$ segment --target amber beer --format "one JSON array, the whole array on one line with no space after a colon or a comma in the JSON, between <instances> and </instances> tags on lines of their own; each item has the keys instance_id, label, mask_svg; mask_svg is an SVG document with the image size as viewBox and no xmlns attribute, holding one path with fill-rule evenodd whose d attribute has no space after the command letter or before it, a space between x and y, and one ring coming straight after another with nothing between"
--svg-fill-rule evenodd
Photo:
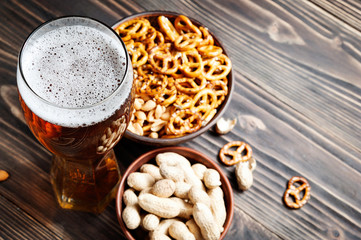
<instances>
[{"instance_id":1,"label":"amber beer","mask_svg":"<svg viewBox=\"0 0 361 240\"><path fill-rule=\"evenodd\" d=\"M40 143L54 154L51 170L51 181L58 201L61 207L65 208L99 213L105 208L114 195L120 176L116 158L112 149L122 136L128 124L133 100L133 93L132 88L133 82L132 67L124 44L116 33L110 28L95 20L82 17L63 17L43 24L34 31L25 42L19 56L17 75L17 81L20 101L27 124Z\"/></svg>"}]
</instances>

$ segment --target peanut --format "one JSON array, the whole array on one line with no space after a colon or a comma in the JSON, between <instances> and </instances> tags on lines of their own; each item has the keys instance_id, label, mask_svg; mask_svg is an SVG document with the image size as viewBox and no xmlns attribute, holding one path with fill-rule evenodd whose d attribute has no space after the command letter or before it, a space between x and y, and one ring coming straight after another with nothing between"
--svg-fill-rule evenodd
<instances>
[{"instance_id":1,"label":"peanut","mask_svg":"<svg viewBox=\"0 0 361 240\"><path fill-rule=\"evenodd\" d=\"M243 190L243 191L247 190L252 186L253 182L253 175L252 173L256 166L256 160L253 158L246 162L241 162L236 165L236 167L235 171L238 185L239 189Z\"/></svg>"},{"instance_id":2,"label":"peanut","mask_svg":"<svg viewBox=\"0 0 361 240\"><path fill-rule=\"evenodd\" d=\"M199 179L203 180L204 174L207 169L208 168L204 165L200 163L195 163L197 164L193 164L192 167L193 170L195 174Z\"/></svg>"},{"instance_id":3,"label":"peanut","mask_svg":"<svg viewBox=\"0 0 361 240\"><path fill-rule=\"evenodd\" d=\"M139 201L139 204L141 208L150 213L152 213L160 217L165 218L172 218L178 216L180 212L180 205L175 201L171 199L158 197L152 194L148 193L144 193L138 197Z\"/></svg>"},{"instance_id":4,"label":"peanut","mask_svg":"<svg viewBox=\"0 0 361 240\"><path fill-rule=\"evenodd\" d=\"M199 227L202 235L205 240L218 240L220 237L220 232L218 224L216 222L213 217L211 210L204 204L199 202L194 205L193 210L193 216L195 221Z\"/></svg>"},{"instance_id":5,"label":"peanut","mask_svg":"<svg viewBox=\"0 0 361 240\"><path fill-rule=\"evenodd\" d=\"M173 180L174 182L183 181L184 181L184 175L182 170L175 166L170 166L165 164L161 164L159 168L160 169L160 173L162 176L164 178Z\"/></svg>"},{"instance_id":6,"label":"peanut","mask_svg":"<svg viewBox=\"0 0 361 240\"><path fill-rule=\"evenodd\" d=\"M190 166L190 162L186 158L179 154L172 152L163 152L165 153L161 153L156 156L156 161L158 165L159 166L163 164L165 164L171 166L176 166L181 165Z\"/></svg>"},{"instance_id":7,"label":"peanut","mask_svg":"<svg viewBox=\"0 0 361 240\"><path fill-rule=\"evenodd\" d=\"M195 240L195 239L194 235L190 232L188 228L183 222L175 220L170 226L169 229L169 233L174 239L179 240Z\"/></svg>"},{"instance_id":8,"label":"peanut","mask_svg":"<svg viewBox=\"0 0 361 240\"><path fill-rule=\"evenodd\" d=\"M181 181L179 181L175 183L175 190L174 195L179 198L186 199L184 198L188 198L188 193L192 185L189 184Z\"/></svg>"},{"instance_id":9,"label":"peanut","mask_svg":"<svg viewBox=\"0 0 361 240\"><path fill-rule=\"evenodd\" d=\"M208 192L211 202L211 210L214 217L219 227L221 232L223 232L223 226L226 219L226 214L227 216L223 193L222 189L219 187L215 187L217 188L210 189Z\"/></svg>"},{"instance_id":10,"label":"peanut","mask_svg":"<svg viewBox=\"0 0 361 240\"><path fill-rule=\"evenodd\" d=\"M140 169L141 172L150 174L156 181L162 179L162 177L159 170L159 167L156 166L152 164L143 164Z\"/></svg>"},{"instance_id":11,"label":"peanut","mask_svg":"<svg viewBox=\"0 0 361 240\"><path fill-rule=\"evenodd\" d=\"M188 194L189 200L194 204L199 203L199 202L204 204L208 207L210 207L211 204L211 200L207 193L202 189L195 186L192 186Z\"/></svg>"},{"instance_id":12,"label":"peanut","mask_svg":"<svg viewBox=\"0 0 361 240\"><path fill-rule=\"evenodd\" d=\"M184 200L176 197L172 197L171 199L179 204L180 208L180 214L179 212L178 217L188 220L191 218L193 211L193 205L188 202L187 202Z\"/></svg>"},{"instance_id":13,"label":"peanut","mask_svg":"<svg viewBox=\"0 0 361 240\"><path fill-rule=\"evenodd\" d=\"M152 187L155 182L155 180L150 174L146 173L136 172L134 172L128 175L127 181L128 185L138 191L140 191L148 187Z\"/></svg>"},{"instance_id":14,"label":"peanut","mask_svg":"<svg viewBox=\"0 0 361 240\"><path fill-rule=\"evenodd\" d=\"M123 194L123 201L126 206L130 205L134 205L138 203L138 198L134 191L134 189L130 189L132 188L125 190Z\"/></svg>"},{"instance_id":15,"label":"peanut","mask_svg":"<svg viewBox=\"0 0 361 240\"><path fill-rule=\"evenodd\" d=\"M211 169L207 169L204 173L204 177L203 179L205 186L209 189L215 188L221 186L220 175L217 170Z\"/></svg>"},{"instance_id":16,"label":"peanut","mask_svg":"<svg viewBox=\"0 0 361 240\"><path fill-rule=\"evenodd\" d=\"M134 103L134 109L138 111L138 109L139 111L144 103L144 100L141 98L135 98Z\"/></svg>"},{"instance_id":17,"label":"peanut","mask_svg":"<svg viewBox=\"0 0 361 240\"><path fill-rule=\"evenodd\" d=\"M138 205L129 205L125 207L122 212L122 218L127 228L131 229L135 229L139 226L141 221L140 214L140 210Z\"/></svg>"},{"instance_id":18,"label":"peanut","mask_svg":"<svg viewBox=\"0 0 361 240\"><path fill-rule=\"evenodd\" d=\"M201 230L200 229L194 220L195 219L191 219L186 222L186 225L191 233L194 235L197 240L203 240L203 238L201 234Z\"/></svg>"},{"instance_id":19,"label":"peanut","mask_svg":"<svg viewBox=\"0 0 361 240\"><path fill-rule=\"evenodd\" d=\"M163 179L158 181L153 185L152 190L152 194L157 195L155 196L166 198L170 197L174 193L175 189L175 182L169 179Z\"/></svg>"},{"instance_id":20,"label":"peanut","mask_svg":"<svg viewBox=\"0 0 361 240\"><path fill-rule=\"evenodd\" d=\"M153 240L172 240L166 235L168 232L169 228L171 225L175 220L173 219L165 219L163 220L162 220L153 232L150 232L150 239Z\"/></svg>"},{"instance_id":21,"label":"peanut","mask_svg":"<svg viewBox=\"0 0 361 240\"><path fill-rule=\"evenodd\" d=\"M150 214L145 215L142 221L142 225L146 230L151 231L155 230L158 226L160 221L160 218L157 216L153 214L149 213Z\"/></svg>"}]
</instances>

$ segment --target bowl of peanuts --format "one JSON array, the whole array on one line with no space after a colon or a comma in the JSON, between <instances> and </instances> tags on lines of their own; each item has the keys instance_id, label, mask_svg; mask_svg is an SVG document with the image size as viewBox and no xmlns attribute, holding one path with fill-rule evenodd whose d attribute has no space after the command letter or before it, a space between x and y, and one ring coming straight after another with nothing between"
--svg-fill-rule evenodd
<instances>
[{"instance_id":1,"label":"bowl of peanuts","mask_svg":"<svg viewBox=\"0 0 361 240\"><path fill-rule=\"evenodd\" d=\"M193 19L180 14L171 12L156 11L139 13L125 18L114 24L113 28L124 41L131 59L134 73L134 83L135 93L134 108L130 122L125 135L128 139L145 144L157 146L168 146L182 143L200 135L213 126L225 111L230 102L233 86L232 64L222 44L205 26Z\"/></svg>"},{"instance_id":2,"label":"bowl of peanuts","mask_svg":"<svg viewBox=\"0 0 361 240\"><path fill-rule=\"evenodd\" d=\"M119 224L126 238L131 240L138 239L212 239L216 240L224 238L230 227L233 216L233 192L227 177L213 160L198 151L186 147L174 146L155 149L142 155L129 166L121 180L116 199L116 208Z\"/></svg>"}]
</instances>

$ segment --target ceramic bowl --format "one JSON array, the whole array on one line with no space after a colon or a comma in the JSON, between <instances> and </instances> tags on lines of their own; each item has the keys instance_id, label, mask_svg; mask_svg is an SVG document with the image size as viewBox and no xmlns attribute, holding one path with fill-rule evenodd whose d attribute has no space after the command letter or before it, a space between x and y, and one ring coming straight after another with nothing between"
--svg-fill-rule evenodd
<instances>
[{"instance_id":1,"label":"ceramic bowl","mask_svg":"<svg viewBox=\"0 0 361 240\"><path fill-rule=\"evenodd\" d=\"M224 198L227 214L226 220L224 224L224 230L221 235L221 239L223 239L227 233L230 227L233 216L234 209L233 200L233 193L232 188L227 177L223 172L219 166L211 159L205 155L195 150L186 147L172 146L170 147L165 147L156 149L142 155L133 162L128 168L122 178L119 187L116 198L116 207L117 217L121 228L123 232L127 239L131 240L140 239L148 239L148 233L147 233L139 227L134 230L129 230L125 225L122 218L122 211L125 206L123 203L123 195L124 191L128 188L127 183L127 178L130 173L139 171L140 167L144 164L149 163L155 164L155 158L157 154L167 152L174 152L179 154L187 158L192 164L196 163L200 163L204 164L207 168L212 168L218 171L220 175L222 184L221 186L224 193Z\"/></svg>"},{"instance_id":2,"label":"ceramic bowl","mask_svg":"<svg viewBox=\"0 0 361 240\"><path fill-rule=\"evenodd\" d=\"M234 80L233 73L232 69L228 75L228 94L223 102L217 109L217 113L206 125L202 127L197 131L183 136L172 138L160 138L156 139L144 136L138 135L127 130L125 134L125 137L139 143L156 146L167 146L176 145L190 140L196 137L210 129L224 113L230 102L233 90ZM153 11L151 12L144 12L135 14L124 18L119 21L112 26L114 29L122 23L139 18L147 18L151 23L156 21L157 17L161 15L168 17L172 22L180 14L178 13L163 11ZM229 56L226 50L218 38L208 29L210 33L214 39L214 45L221 46L225 55ZM208 27L188 16L194 25Z\"/></svg>"}]
</instances>

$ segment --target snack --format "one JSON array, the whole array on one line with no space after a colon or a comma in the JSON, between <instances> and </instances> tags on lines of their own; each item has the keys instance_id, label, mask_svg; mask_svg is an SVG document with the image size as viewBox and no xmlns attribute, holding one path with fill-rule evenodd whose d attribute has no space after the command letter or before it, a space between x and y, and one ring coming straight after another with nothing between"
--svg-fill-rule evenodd
<instances>
[{"instance_id":1,"label":"snack","mask_svg":"<svg viewBox=\"0 0 361 240\"><path fill-rule=\"evenodd\" d=\"M156 164L147 163L140 168L140 172L134 172L130 173L127 179L128 188L123 192L123 201L125 206L122 213L122 218L124 223L128 229L135 229L141 226L146 230L149 230L149 235L150 239L166 239L170 236L177 239L218 239L224 230L223 226L226 221L227 214L224 197L224 193L222 189L219 172L200 163L193 164L186 158L179 154L172 152L165 152L157 155L155 159ZM195 169L203 169L204 174L196 174ZM184 238L179 238L182 234Z\"/></svg>"},{"instance_id":2,"label":"snack","mask_svg":"<svg viewBox=\"0 0 361 240\"><path fill-rule=\"evenodd\" d=\"M244 162L249 160L252 156L252 148L247 144L243 142L239 141L232 141L223 146L219 153L220 160L225 164L229 166L234 165L240 162ZM235 151L231 149L237 147ZM230 157L232 158L230 160L229 156Z\"/></svg>"},{"instance_id":3,"label":"snack","mask_svg":"<svg viewBox=\"0 0 361 240\"><path fill-rule=\"evenodd\" d=\"M288 207L296 209L300 208L305 205L310 198L310 192L311 188L308 182L305 178L299 176L295 176L290 179L288 183L288 187L285 192L283 198L285 203ZM300 183L301 185L297 187L293 184ZM289 196L292 195L293 199ZM301 198L303 192L303 196L301 200Z\"/></svg>"},{"instance_id":4,"label":"snack","mask_svg":"<svg viewBox=\"0 0 361 240\"><path fill-rule=\"evenodd\" d=\"M160 16L155 19L151 18L138 18L123 23L116 27L115 31L121 36L125 43L130 56L134 70L136 95L134 111L128 130L136 134L156 138L168 138L182 136L196 131L209 122L217 112L217 108L221 105L228 93L227 77L231 70L231 61L223 52L222 48L214 44L214 39L205 27L197 27L187 16L179 15L173 20L165 16ZM147 111L143 110L141 106L151 99L157 105Z\"/></svg>"}]
</instances>

